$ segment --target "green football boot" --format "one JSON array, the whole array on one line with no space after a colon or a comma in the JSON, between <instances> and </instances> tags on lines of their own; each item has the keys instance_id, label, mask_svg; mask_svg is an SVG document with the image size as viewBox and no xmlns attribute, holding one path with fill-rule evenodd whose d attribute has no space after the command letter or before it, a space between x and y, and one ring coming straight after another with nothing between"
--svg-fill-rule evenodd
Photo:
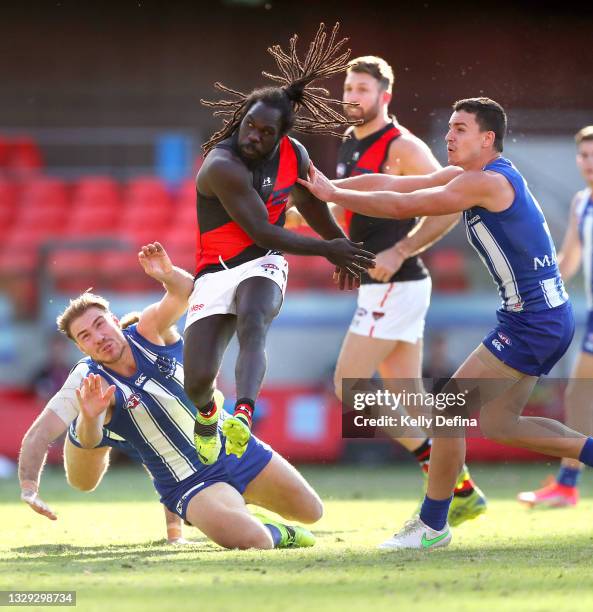
<instances>
[{"instance_id":1,"label":"green football boot","mask_svg":"<svg viewBox=\"0 0 593 612\"><path fill-rule=\"evenodd\" d=\"M218 421L224 402L224 397L220 391L215 390L213 397L217 409L213 415L207 418L197 411L195 419L194 430L194 444L200 461L206 465L213 465L218 459L222 446L218 428Z\"/></svg>"},{"instance_id":2,"label":"green football boot","mask_svg":"<svg viewBox=\"0 0 593 612\"><path fill-rule=\"evenodd\" d=\"M271 525L277 528L281 535L281 539L276 548L305 548L314 546L316 539L313 533L301 526L295 525L288 525L272 519L264 514L256 513L253 515L260 520L265 525Z\"/></svg>"}]
</instances>

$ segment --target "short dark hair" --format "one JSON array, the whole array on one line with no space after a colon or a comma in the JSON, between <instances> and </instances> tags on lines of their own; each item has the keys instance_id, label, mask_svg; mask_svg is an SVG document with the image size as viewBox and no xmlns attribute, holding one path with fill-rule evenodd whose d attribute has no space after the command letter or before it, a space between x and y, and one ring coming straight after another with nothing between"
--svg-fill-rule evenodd
<instances>
[{"instance_id":1,"label":"short dark hair","mask_svg":"<svg viewBox=\"0 0 593 612\"><path fill-rule=\"evenodd\" d=\"M502 106L490 98L481 97L458 100L453 105L453 111L465 111L475 115L476 119L481 131L493 131L495 135L494 148L499 152L503 152L503 143L507 128L507 119L506 114Z\"/></svg>"},{"instance_id":2,"label":"short dark hair","mask_svg":"<svg viewBox=\"0 0 593 612\"><path fill-rule=\"evenodd\" d=\"M575 140L577 147L584 141L593 141L593 125L589 125L591 126L586 126L579 130L575 136Z\"/></svg>"},{"instance_id":3,"label":"short dark hair","mask_svg":"<svg viewBox=\"0 0 593 612\"><path fill-rule=\"evenodd\" d=\"M391 93L394 82L394 75L392 67L383 59L377 56L361 56L350 61L347 68L347 72L363 73L368 74L378 81L383 90Z\"/></svg>"}]
</instances>

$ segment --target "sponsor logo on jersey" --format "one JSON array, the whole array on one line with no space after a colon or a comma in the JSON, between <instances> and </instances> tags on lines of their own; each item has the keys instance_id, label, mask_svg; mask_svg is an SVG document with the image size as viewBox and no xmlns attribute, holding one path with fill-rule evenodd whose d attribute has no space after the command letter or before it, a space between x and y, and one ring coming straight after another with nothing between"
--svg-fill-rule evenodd
<instances>
[{"instance_id":1,"label":"sponsor logo on jersey","mask_svg":"<svg viewBox=\"0 0 593 612\"><path fill-rule=\"evenodd\" d=\"M511 340L508 336L501 332L497 332L497 335L502 342L509 346L512 344Z\"/></svg>"},{"instance_id":2,"label":"sponsor logo on jersey","mask_svg":"<svg viewBox=\"0 0 593 612\"><path fill-rule=\"evenodd\" d=\"M276 265L272 263L264 263L260 265L264 270L266 272L271 274L271 275L275 274L275 272L280 270L280 268Z\"/></svg>"},{"instance_id":3,"label":"sponsor logo on jersey","mask_svg":"<svg viewBox=\"0 0 593 612\"><path fill-rule=\"evenodd\" d=\"M474 215L468 222L469 224L473 224L480 220L480 216L478 215Z\"/></svg>"},{"instance_id":4,"label":"sponsor logo on jersey","mask_svg":"<svg viewBox=\"0 0 593 612\"><path fill-rule=\"evenodd\" d=\"M129 410L133 410L134 409L139 405L140 405L142 400L140 394L136 393L133 393L128 399L125 405L125 409Z\"/></svg>"},{"instance_id":5,"label":"sponsor logo on jersey","mask_svg":"<svg viewBox=\"0 0 593 612\"><path fill-rule=\"evenodd\" d=\"M556 255L553 253L550 255L547 254L542 257L543 258L535 257L533 259L534 270L537 270L539 268L543 268L550 267L554 266L557 262Z\"/></svg>"},{"instance_id":6,"label":"sponsor logo on jersey","mask_svg":"<svg viewBox=\"0 0 593 612\"><path fill-rule=\"evenodd\" d=\"M177 362L176 358L160 355L157 358L155 363L160 373L166 378L170 378L174 375L176 370Z\"/></svg>"},{"instance_id":7,"label":"sponsor logo on jersey","mask_svg":"<svg viewBox=\"0 0 593 612\"><path fill-rule=\"evenodd\" d=\"M203 304L195 304L190 307L191 312L196 312L201 310L206 305L202 303Z\"/></svg>"},{"instance_id":8,"label":"sponsor logo on jersey","mask_svg":"<svg viewBox=\"0 0 593 612\"><path fill-rule=\"evenodd\" d=\"M372 314L374 320L378 320L385 316L385 313L383 312L377 311L373 311Z\"/></svg>"},{"instance_id":9,"label":"sponsor logo on jersey","mask_svg":"<svg viewBox=\"0 0 593 612\"><path fill-rule=\"evenodd\" d=\"M267 178L264 178L262 186L264 187L271 186L272 184L271 178L269 177L265 177Z\"/></svg>"},{"instance_id":10,"label":"sponsor logo on jersey","mask_svg":"<svg viewBox=\"0 0 593 612\"><path fill-rule=\"evenodd\" d=\"M509 310L513 312L522 312L524 307L524 302L521 301L517 303L511 306L510 306Z\"/></svg>"},{"instance_id":11,"label":"sponsor logo on jersey","mask_svg":"<svg viewBox=\"0 0 593 612\"><path fill-rule=\"evenodd\" d=\"M337 165L336 174L338 178L341 178L345 176L346 172L346 165L343 163L338 163Z\"/></svg>"},{"instance_id":12,"label":"sponsor logo on jersey","mask_svg":"<svg viewBox=\"0 0 593 612\"><path fill-rule=\"evenodd\" d=\"M146 380L147 379L147 375L145 374L140 374L140 376L136 379L134 384L137 386L141 386Z\"/></svg>"},{"instance_id":13,"label":"sponsor logo on jersey","mask_svg":"<svg viewBox=\"0 0 593 612\"><path fill-rule=\"evenodd\" d=\"M358 308L358 309L355 316L360 317L367 315L368 313L368 311L364 308L360 307L362 308Z\"/></svg>"},{"instance_id":14,"label":"sponsor logo on jersey","mask_svg":"<svg viewBox=\"0 0 593 612\"><path fill-rule=\"evenodd\" d=\"M492 345L500 352L504 348L500 341L496 339L493 339L492 341Z\"/></svg>"},{"instance_id":15,"label":"sponsor logo on jersey","mask_svg":"<svg viewBox=\"0 0 593 612\"><path fill-rule=\"evenodd\" d=\"M353 155L352 154L352 158L355 162L356 161L358 160L360 156L360 152L359 151L355 151Z\"/></svg>"}]
</instances>

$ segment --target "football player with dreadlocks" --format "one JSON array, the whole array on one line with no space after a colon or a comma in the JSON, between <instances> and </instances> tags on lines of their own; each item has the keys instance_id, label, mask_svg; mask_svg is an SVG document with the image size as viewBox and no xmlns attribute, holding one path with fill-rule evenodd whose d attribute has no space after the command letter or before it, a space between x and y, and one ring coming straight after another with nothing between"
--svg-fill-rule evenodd
<instances>
[{"instance_id":1,"label":"football player with dreadlocks","mask_svg":"<svg viewBox=\"0 0 593 612\"><path fill-rule=\"evenodd\" d=\"M276 63L281 75L263 74L279 85L254 90L247 95L216 83L217 88L234 96L237 100L201 101L216 110L215 115L226 117L224 126L203 145L205 160L197 176L198 248L195 286L190 301L185 330L185 391L197 408L195 438L197 453L204 464L212 464L217 460L222 444L216 428L220 412L213 399L215 382L225 350L233 334L237 333L239 349L235 372L237 397L233 417L226 419L222 427L226 453L242 457L250 440L253 414L266 369L265 341L270 324L280 311L287 280L288 265L281 252L323 256L336 266L336 279L341 288L358 286L361 272L373 265L374 255L347 239L326 206L297 184L297 178L306 178L309 167L309 157L303 145L286 134L292 129L303 132L340 135L339 129L352 123L331 106L344 103L329 98L329 92L310 83L345 70L351 50L340 51L348 39L336 40L339 23L328 36L322 23L303 61L298 58L296 50L297 36L291 37L288 54L276 44L268 49ZM288 196L310 225L324 240L303 236L283 229ZM276 469L272 461L265 469Z\"/></svg>"}]
</instances>

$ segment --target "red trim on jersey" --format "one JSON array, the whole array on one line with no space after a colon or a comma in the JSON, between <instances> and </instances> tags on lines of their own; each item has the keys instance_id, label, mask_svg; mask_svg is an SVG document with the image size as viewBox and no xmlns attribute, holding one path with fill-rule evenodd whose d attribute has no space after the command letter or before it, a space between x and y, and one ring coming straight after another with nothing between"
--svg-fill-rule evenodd
<instances>
[{"instance_id":1,"label":"red trim on jersey","mask_svg":"<svg viewBox=\"0 0 593 612\"><path fill-rule=\"evenodd\" d=\"M198 228L197 246L198 246L196 274L208 265L220 263L219 257L226 261L239 255L248 247L255 243L242 228L233 220L219 227L202 234ZM272 191L265 204L268 211L269 222L273 225L277 223L285 210L290 192L296 183L298 176L298 161L295 149L289 137L285 136L280 142L280 149L277 173Z\"/></svg>"},{"instance_id":2,"label":"red trim on jersey","mask_svg":"<svg viewBox=\"0 0 593 612\"><path fill-rule=\"evenodd\" d=\"M389 147L394 140L402 135L403 131L393 124L385 133L368 147L362 154L351 171L348 177L352 177L364 174L373 174L382 172L382 168L388 156ZM346 210L345 219L345 224L348 235L349 234L351 221L354 213L350 210Z\"/></svg>"}]
</instances>

